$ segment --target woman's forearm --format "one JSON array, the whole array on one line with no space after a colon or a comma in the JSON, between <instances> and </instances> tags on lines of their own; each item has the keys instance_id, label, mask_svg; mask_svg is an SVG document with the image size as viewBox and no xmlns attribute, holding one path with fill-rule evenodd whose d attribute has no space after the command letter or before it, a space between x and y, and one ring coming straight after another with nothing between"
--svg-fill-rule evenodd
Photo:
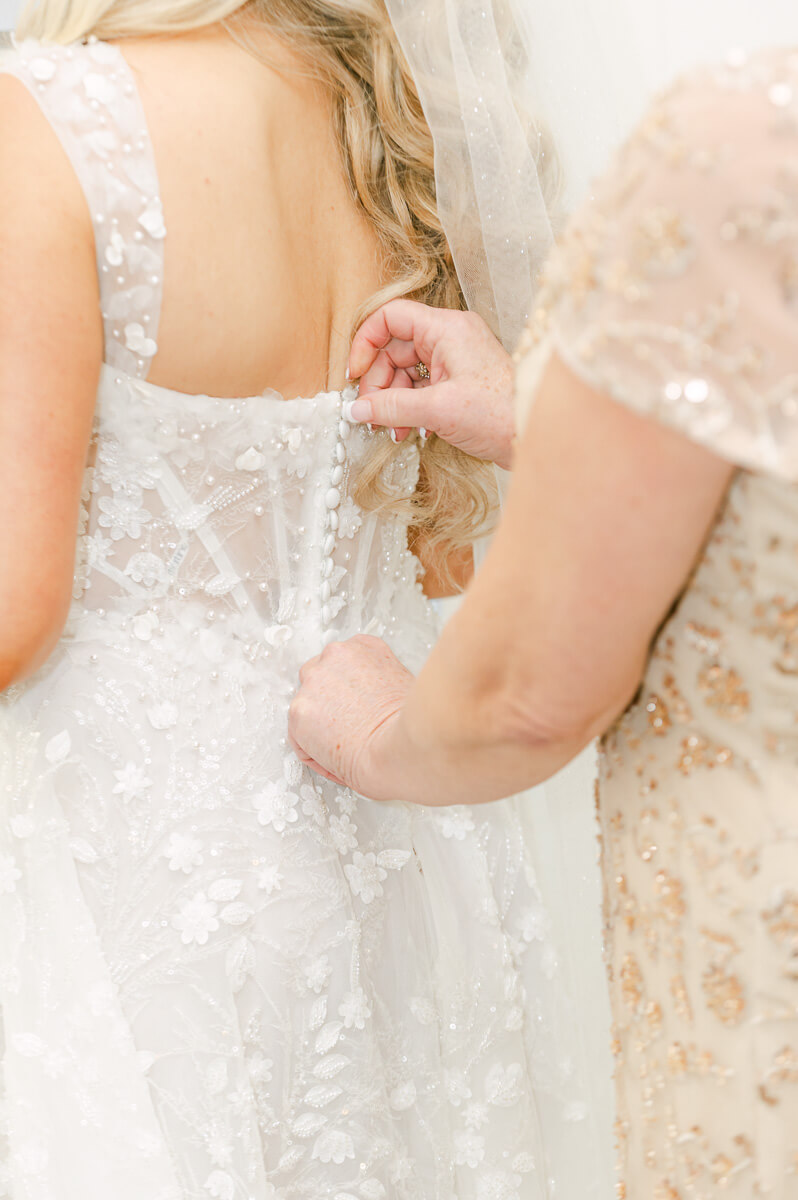
<instances>
[{"instance_id":1,"label":"woman's forearm","mask_svg":"<svg viewBox=\"0 0 798 1200\"><path fill-rule=\"evenodd\" d=\"M487 803L521 792L546 780L567 764L591 739L591 733L568 740L535 735L532 729L527 730L526 737L516 737L509 731L502 736L496 723L490 728L469 717L469 705L459 706L454 690L435 682L431 687L429 676L422 676L384 747L384 759L377 769L385 780L382 791L425 806ZM463 720L453 724L454 713ZM395 772L396 780L390 780L389 771Z\"/></svg>"},{"instance_id":2,"label":"woman's forearm","mask_svg":"<svg viewBox=\"0 0 798 1200\"><path fill-rule=\"evenodd\" d=\"M501 623L489 616L496 611L495 589L503 590L501 563L494 558L492 569L476 580L465 604L448 625L426 665L413 684L401 713L375 748L381 759L378 770L370 769L369 776L385 779L385 790L424 805L474 804L496 800L539 784L563 767L609 722L614 712L581 717L575 704L566 719L557 716L554 699L547 712L545 679L530 678L519 655L525 616L522 605L505 606ZM393 772L396 780L385 778Z\"/></svg>"}]
</instances>

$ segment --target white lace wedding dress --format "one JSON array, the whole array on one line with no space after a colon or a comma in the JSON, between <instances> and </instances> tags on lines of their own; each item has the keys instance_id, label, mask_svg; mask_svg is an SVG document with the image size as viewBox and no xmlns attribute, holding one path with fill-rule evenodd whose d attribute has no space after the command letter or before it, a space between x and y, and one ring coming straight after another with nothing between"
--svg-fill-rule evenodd
<instances>
[{"instance_id":1,"label":"white lace wedding dress","mask_svg":"<svg viewBox=\"0 0 798 1200\"><path fill-rule=\"evenodd\" d=\"M151 144L133 77L117 47L96 43L63 48L24 43L1 63L31 91L55 130L84 188L96 231L106 349L84 491L72 613L58 649L38 675L0 700L0 1044L3 1048L0 1195L17 1200L533 1200L563 1194L578 1159L595 1194L581 1085L546 915L514 804L434 811L370 803L306 772L286 745L286 712L300 665L329 639L374 631L413 669L420 667L436 631L402 521L363 514L348 493L369 435L343 421L340 393L286 401L272 392L243 401L181 395L146 382L157 344L165 229ZM397 459L391 486L410 494L417 483L417 450L411 444ZM556 1164L548 1148L556 1140L571 1148Z\"/></svg>"}]
</instances>

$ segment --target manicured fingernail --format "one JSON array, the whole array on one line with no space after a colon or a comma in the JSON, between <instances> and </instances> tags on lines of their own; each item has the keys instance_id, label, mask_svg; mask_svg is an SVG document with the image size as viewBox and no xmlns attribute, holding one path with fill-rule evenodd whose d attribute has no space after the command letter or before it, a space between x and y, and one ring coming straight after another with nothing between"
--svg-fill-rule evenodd
<instances>
[{"instance_id":1,"label":"manicured fingernail","mask_svg":"<svg viewBox=\"0 0 798 1200\"><path fill-rule=\"evenodd\" d=\"M427 429L421 426L418 431L421 439L423 443L427 442L429 435Z\"/></svg>"},{"instance_id":2,"label":"manicured fingernail","mask_svg":"<svg viewBox=\"0 0 798 1200\"><path fill-rule=\"evenodd\" d=\"M371 404L367 400L359 399L353 402L350 411L351 415L348 419L357 423L367 423L373 418L373 412Z\"/></svg>"},{"instance_id":3,"label":"manicured fingernail","mask_svg":"<svg viewBox=\"0 0 798 1200\"><path fill-rule=\"evenodd\" d=\"M350 369L348 365L347 365L345 373L345 378L348 383L351 380Z\"/></svg>"},{"instance_id":4,"label":"manicured fingernail","mask_svg":"<svg viewBox=\"0 0 798 1200\"><path fill-rule=\"evenodd\" d=\"M398 444L398 439L397 432L395 428L391 428L390 433L391 440L394 444Z\"/></svg>"},{"instance_id":5,"label":"manicured fingernail","mask_svg":"<svg viewBox=\"0 0 798 1200\"><path fill-rule=\"evenodd\" d=\"M353 422L352 410L353 406L356 402L352 400L343 401L341 410L343 419L349 422Z\"/></svg>"},{"instance_id":6,"label":"manicured fingernail","mask_svg":"<svg viewBox=\"0 0 798 1200\"><path fill-rule=\"evenodd\" d=\"M372 423L367 423L367 428L369 433L373 433L374 431L374 427Z\"/></svg>"}]
</instances>

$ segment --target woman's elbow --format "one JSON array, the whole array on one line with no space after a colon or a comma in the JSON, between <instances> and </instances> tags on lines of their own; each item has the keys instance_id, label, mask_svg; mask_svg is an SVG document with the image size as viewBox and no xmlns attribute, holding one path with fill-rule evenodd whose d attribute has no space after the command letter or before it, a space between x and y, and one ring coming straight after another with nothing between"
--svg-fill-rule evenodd
<instances>
[{"instance_id":1,"label":"woman's elbow","mask_svg":"<svg viewBox=\"0 0 798 1200\"><path fill-rule=\"evenodd\" d=\"M19 622L14 622L14 628L0 635L0 693L4 693L14 686L24 683L43 666L52 654L60 639L68 612L59 611L48 615L47 620L31 622L24 629L19 627Z\"/></svg>"},{"instance_id":2,"label":"woman's elbow","mask_svg":"<svg viewBox=\"0 0 798 1200\"><path fill-rule=\"evenodd\" d=\"M550 689L509 687L494 704L493 723L497 738L503 742L536 751L560 752L570 758L606 732L628 706L637 690L638 682L629 681L627 685L594 697L588 697L576 689L570 697L562 697L560 686Z\"/></svg>"},{"instance_id":3,"label":"woman's elbow","mask_svg":"<svg viewBox=\"0 0 798 1200\"><path fill-rule=\"evenodd\" d=\"M0 694L7 692L13 687L22 683L32 677L49 656L51 649L45 651L39 650L32 653L17 653L4 650L0 652Z\"/></svg>"}]
</instances>

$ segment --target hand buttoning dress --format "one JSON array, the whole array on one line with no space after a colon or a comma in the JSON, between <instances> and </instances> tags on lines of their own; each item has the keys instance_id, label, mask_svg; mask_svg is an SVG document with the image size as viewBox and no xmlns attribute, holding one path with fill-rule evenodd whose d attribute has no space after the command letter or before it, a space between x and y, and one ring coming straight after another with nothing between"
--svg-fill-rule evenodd
<instances>
[{"instance_id":1,"label":"hand buttoning dress","mask_svg":"<svg viewBox=\"0 0 798 1200\"><path fill-rule=\"evenodd\" d=\"M343 421L341 393L287 401L273 393L240 400L181 395L146 381L157 347L166 229L150 139L133 76L116 46L95 42L65 48L23 43L1 65L29 89L68 155L85 192L95 228L106 351L84 490L72 613L58 649L38 675L0 700L0 1197L25 1200L544 1200L584 1171L584 1196L602 1194L588 1146L575 1042L567 1037L556 955L515 805L427 812L398 804L377 806L307 773L286 746L286 718L299 667L329 639L373 631L418 670L437 631L401 521L359 511L348 486L368 445L368 433ZM411 444L393 465L392 487L409 495L417 485L418 451ZM547 1154L553 1132L571 1148L559 1166Z\"/></svg>"}]
</instances>

